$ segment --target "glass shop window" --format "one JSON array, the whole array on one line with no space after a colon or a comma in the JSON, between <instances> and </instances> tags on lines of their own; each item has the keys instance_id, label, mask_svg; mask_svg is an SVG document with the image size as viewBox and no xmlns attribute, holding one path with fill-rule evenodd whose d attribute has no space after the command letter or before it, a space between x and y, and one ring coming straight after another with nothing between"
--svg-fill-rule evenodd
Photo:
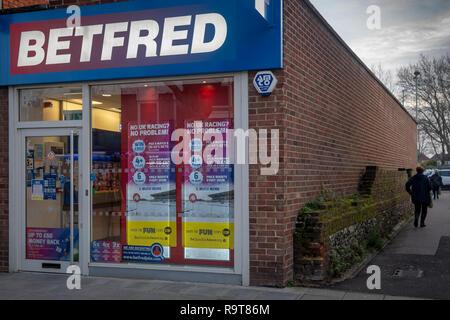
<instances>
[{"instance_id":1,"label":"glass shop window","mask_svg":"<svg viewBox=\"0 0 450 320\"><path fill-rule=\"evenodd\" d=\"M19 91L19 117L20 121L59 121L82 120L82 90L81 86L73 86L71 87L39 88L35 89L24 89ZM92 101L93 105L98 102Z\"/></svg>"},{"instance_id":2,"label":"glass shop window","mask_svg":"<svg viewBox=\"0 0 450 320\"><path fill-rule=\"evenodd\" d=\"M208 79L93 86L91 99L100 103L92 106L92 184L93 196L91 261L106 263L160 263L234 266L234 169L230 154L232 147L226 136L234 126L234 105L233 78L213 78Z\"/></svg>"}]
</instances>

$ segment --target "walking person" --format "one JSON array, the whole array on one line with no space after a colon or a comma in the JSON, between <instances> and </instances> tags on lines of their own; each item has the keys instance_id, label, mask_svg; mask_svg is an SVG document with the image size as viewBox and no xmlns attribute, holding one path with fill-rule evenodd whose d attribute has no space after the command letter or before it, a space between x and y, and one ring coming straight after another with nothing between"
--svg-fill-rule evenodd
<instances>
[{"instance_id":1,"label":"walking person","mask_svg":"<svg viewBox=\"0 0 450 320\"><path fill-rule=\"evenodd\" d=\"M406 184L406 191L411 195L413 204L415 205L415 218L414 225L417 229L419 220L420 217L420 227L422 228L426 226L425 221L427 214L428 207L431 203L431 193L430 195L432 189L430 180L423 174L425 169L421 167L417 167L416 170L417 174L410 179Z\"/></svg>"},{"instance_id":2,"label":"walking person","mask_svg":"<svg viewBox=\"0 0 450 320\"><path fill-rule=\"evenodd\" d=\"M434 175L430 177L430 180L433 192L433 196L434 200L439 199L439 196L440 188L444 186L442 178L439 173L439 170L436 169Z\"/></svg>"}]
</instances>

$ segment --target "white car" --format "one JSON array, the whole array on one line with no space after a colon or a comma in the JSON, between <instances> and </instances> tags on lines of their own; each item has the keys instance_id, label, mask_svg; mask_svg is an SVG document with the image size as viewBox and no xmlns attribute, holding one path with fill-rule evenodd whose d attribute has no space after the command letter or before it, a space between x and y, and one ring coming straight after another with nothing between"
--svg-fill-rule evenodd
<instances>
[{"instance_id":1,"label":"white car","mask_svg":"<svg viewBox=\"0 0 450 320\"><path fill-rule=\"evenodd\" d=\"M442 169L438 171L440 172L439 173L442 178L442 179L444 186L443 188L448 189L450 189L450 169Z\"/></svg>"}]
</instances>

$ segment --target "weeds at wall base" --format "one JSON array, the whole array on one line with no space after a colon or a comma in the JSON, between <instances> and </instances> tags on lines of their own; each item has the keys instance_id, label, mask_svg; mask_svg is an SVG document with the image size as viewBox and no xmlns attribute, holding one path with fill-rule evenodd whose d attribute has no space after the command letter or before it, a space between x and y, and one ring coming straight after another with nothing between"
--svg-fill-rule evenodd
<instances>
[{"instance_id":1,"label":"weeds at wall base","mask_svg":"<svg viewBox=\"0 0 450 320\"><path fill-rule=\"evenodd\" d=\"M297 227L294 236L295 282L304 285L321 285L331 283L347 275L350 271L366 262L367 257L371 257L382 249L392 237L392 233L410 217L413 211L409 196L405 191L404 186L408 178L406 172L387 171L376 167L368 167L361 180L359 193L350 197L342 198L329 196L325 197L319 197L317 201L307 203L299 213Z\"/></svg>"}]
</instances>

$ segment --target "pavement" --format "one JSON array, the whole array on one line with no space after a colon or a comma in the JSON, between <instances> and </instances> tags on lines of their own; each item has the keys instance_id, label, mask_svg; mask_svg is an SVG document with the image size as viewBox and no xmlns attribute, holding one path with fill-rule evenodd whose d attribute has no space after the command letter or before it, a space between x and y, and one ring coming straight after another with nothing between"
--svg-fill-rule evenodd
<instances>
[{"instance_id":1,"label":"pavement","mask_svg":"<svg viewBox=\"0 0 450 320\"><path fill-rule=\"evenodd\" d=\"M395 239L379 254L367 264L380 266L382 276L381 281L381 290L377 290L378 294L434 299L450 300L450 192L444 191L439 200L434 201L434 208L429 210L425 228L414 228L412 222L402 229ZM331 289L364 293L372 292L367 289L366 283L368 276L364 267L361 272L354 278L332 286Z\"/></svg>"},{"instance_id":2,"label":"pavement","mask_svg":"<svg viewBox=\"0 0 450 320\"><path fill-rule=\"evenodd\" d=\"M31 273L0 274L0 300L199 300L231 300L235 301L252 300L270 301L279 300L409 300L413 298L398 297L380 294L371 294L311 288L280 288L248 287L214 284L208 284L151 280L141 280L93 277L81 277L81 290L69 290L66 285L67 275Z\"/></svg>"}]
</instances>

